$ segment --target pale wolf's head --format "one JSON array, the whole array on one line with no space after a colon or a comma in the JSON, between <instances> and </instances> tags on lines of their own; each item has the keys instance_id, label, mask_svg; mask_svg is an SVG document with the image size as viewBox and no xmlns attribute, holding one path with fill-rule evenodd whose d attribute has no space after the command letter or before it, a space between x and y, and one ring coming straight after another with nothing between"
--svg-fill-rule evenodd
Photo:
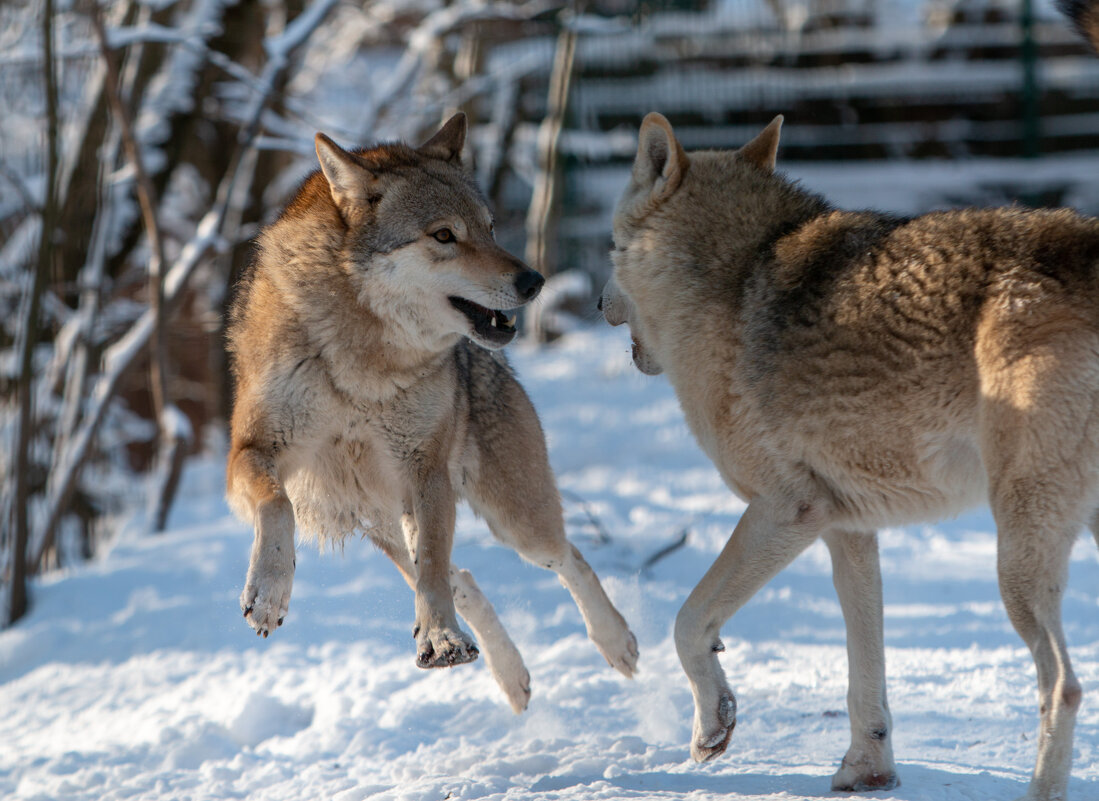
<instances>
[{"instance_id":1,"label":"pale wolf's head","mask_svg":"<svg viewBox=\"0 0 1099 801\"><path fill-rule=\"evenodd\" d=\"M461 335L488 349L500 349L515 337L514 317L505 312L530 302L538 293L545 279L495 243L493 216L472 178L463 170L460 156L466 133L466 115L458 113L419 149L393 143L348 153L320 132L315 140L319 163L347 232L342 253L344 268L356 282L361 301L408 343L431 350L443 349Z\"/></svg>"},{"instance_id":2,"label":"pale wolf's head","mask_svg":"<svg viewBox=\"0 0 1099 801\"><path fill-rule=\"evenodd\" d=\"M642 122L639 134L639 144L629 183L616 208L614 216L612 261L615 268L601 295L599 306L610 325L628 323L633 341L633 360L640 371L652 375L663 372L659 345L667 315L691 315L696 311L677 297L678 284L701 280L690 267L698 254L743 247L764 209L748 210L756 178L773 173L782 118L777 116L762 133L739 150L686 153L676 138L669 122L659 113L649 113Z\"/></svg>"}]
</instances>

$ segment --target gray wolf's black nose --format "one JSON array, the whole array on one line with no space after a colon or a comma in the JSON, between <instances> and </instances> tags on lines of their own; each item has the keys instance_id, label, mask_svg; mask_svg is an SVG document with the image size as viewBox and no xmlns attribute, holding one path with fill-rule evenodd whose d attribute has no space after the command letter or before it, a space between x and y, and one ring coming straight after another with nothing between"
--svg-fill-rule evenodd
<instances>
[{"instance_id":1,"label":"gray wolf's black nose","mask_svg":"<svg viewBox=\"0 0 1099 801\"><path fill-rule=\"evenodd\" d=\"M516 278L515 285L518 292L524 301L532 299L538 292L545 282L544 276L533 270L525 270Z\"/></svg>"}]
</instances>

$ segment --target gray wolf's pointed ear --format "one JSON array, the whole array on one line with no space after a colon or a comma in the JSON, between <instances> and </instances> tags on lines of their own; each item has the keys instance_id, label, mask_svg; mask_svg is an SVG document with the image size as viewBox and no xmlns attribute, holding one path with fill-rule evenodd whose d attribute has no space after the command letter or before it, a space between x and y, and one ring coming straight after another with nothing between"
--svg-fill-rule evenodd
<instances>
[{"instance_id":1,"label":"gray wolf's pointed ear","mask_svg":"<svg viewBox=\"0 0 1099 801\"><path fill-rule=\"evenodd\" d=\"M357 158L340 147L325 134L318 132L315 136L316 151L321 168L329 184L333 199L339 208L346 209L356 204L361 205L366 201L368 187L377 179Z\"/></svg>"},{"instance_id":2,"label":"gray wolf's pointed ear","mask_svg":"<svg viewBox=\"0 0 1099 801\"><path fill-rule=\"evenodd\" d=\"M638 150L633 168L633 180L640 189L648 191L650 197L655 200L662 200L672 195L679 186L689 164L686 153L676 138L668 120L660 113L650 112L644 119L640 127Z\"/></svg>"},{"instance_id":3,"label":"gray wolf's pointed ear","mask_svg":"<svg viewBox=\"0 0 1099 801\"><path fill-rule=\"evenodd\" d=\"M784 119L783 115L777 115L762 132L738 151L740 157L767 171L773 171L776 165L778 145L779 147L780 132Z\"/></svg>"},{"instance_id":4,"label":"gray wolf's pointed ear","mask_svg":"<svg viewBox=\"0 0 1099 801\"><path fill-rule=\"evenodd\" d=\"M447 121L438 132L417 149L422 154L458 164L461 164L461 152L465 142L467 127L467 118L463 112L458 112Z\"/></svg>"}]
</instances>

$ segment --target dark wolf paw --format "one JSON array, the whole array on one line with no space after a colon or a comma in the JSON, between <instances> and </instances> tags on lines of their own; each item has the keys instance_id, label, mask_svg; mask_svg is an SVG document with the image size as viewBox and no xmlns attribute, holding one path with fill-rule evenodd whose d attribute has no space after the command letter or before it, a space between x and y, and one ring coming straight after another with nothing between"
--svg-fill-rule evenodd
<instances>
[{"instance_id":1,"label":"dark wolf paw","mask_svg":"<svg viewBox=\"0 0 1099 801\"><path fill-rule=\"evenodd\" d=\"M417 666L424 669L449 667L474 661L479 655L478 649L470 637L459 629L445 627L433 630L417 631L416 635L417 645Z\"/></svg>"}]
</instances>

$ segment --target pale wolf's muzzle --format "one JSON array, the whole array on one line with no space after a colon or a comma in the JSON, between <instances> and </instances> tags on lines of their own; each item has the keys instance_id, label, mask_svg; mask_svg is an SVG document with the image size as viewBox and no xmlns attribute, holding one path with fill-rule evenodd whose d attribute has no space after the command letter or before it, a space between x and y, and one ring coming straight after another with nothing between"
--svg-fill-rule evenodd
<instances>
[{"instance_id":1,"label":"pale wolf's muzzle","mask_svg":"<svg viewBox=\"0 0 1099 801\"><path fill-rule=\"evenodd\" d=\"M613 276L607 281L597 306L610 326L618 326L624 323L630 323L632 343L632 357L636 367L643 373L650 375L657 375L663 372L662 367L652 358L638 336L637 323L631 323L632 302L622 291Z\"/></svg>"}]
</instances>

